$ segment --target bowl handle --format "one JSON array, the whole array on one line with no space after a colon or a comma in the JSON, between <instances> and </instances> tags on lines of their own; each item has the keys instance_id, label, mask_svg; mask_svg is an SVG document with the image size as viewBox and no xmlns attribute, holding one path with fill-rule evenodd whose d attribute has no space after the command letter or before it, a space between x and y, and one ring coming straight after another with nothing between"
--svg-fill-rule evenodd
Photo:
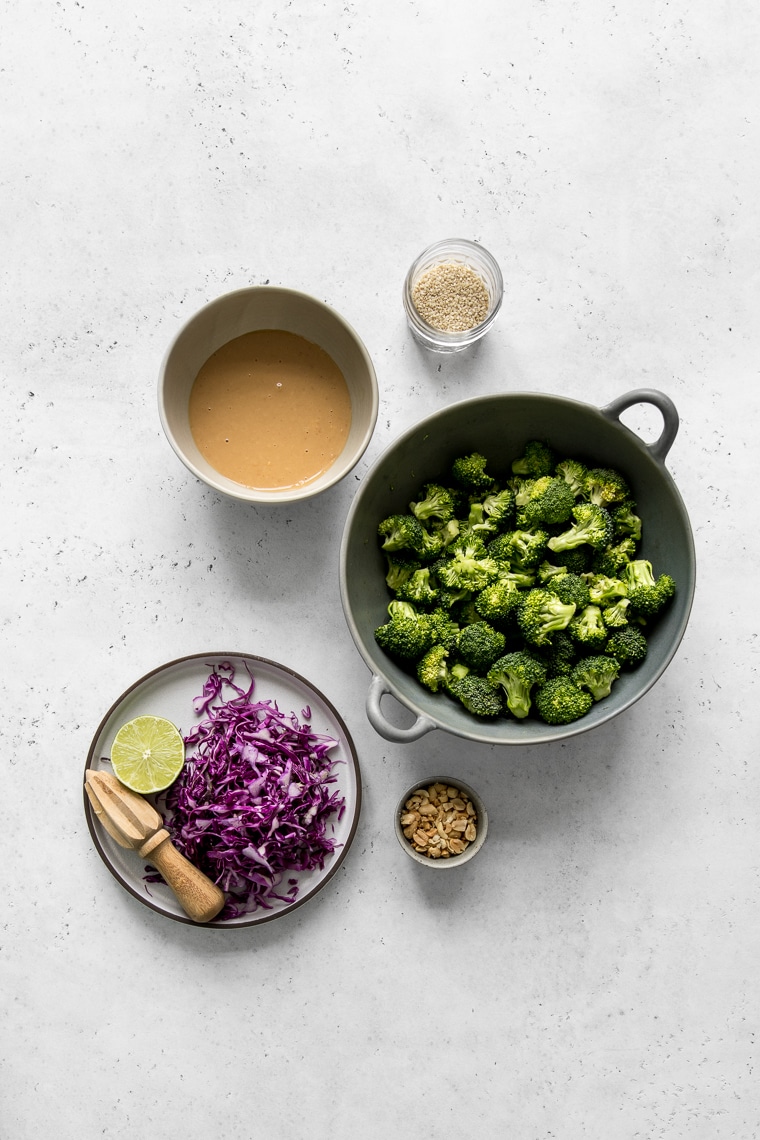
<instances>
[{"instance_id":1,"label":"bowl handle","mask_svg":"<svg viewBox=\"0 0 760 1140\"><path fill-rule=\"evenodd\" d=\"M381 736L390 741L398 743L407 743L419 738L436 727L434 722L423 716L419 716L413 725L406 729L396 727L390 724L383 715L380 706L382 696L391 693L383 679L377 675L373 675L366 701L366 710L368 718L373 727Z\"/></svg>"},{"instance_id":2,"label":"bowl handle","mask_svg":"<svg viewBox=\"0 0 760 1140\"><path fill-rule=\"evenodd\" d=\"M679 417L674 403L667 395L657 389L637 389L621 396L599 410L609 419L619 420L620 414L637 403L651 404L658 408L663 417L664 425L660 436L653 444L644 444L654 459L663 463L676 437L679 426Z\"/></svg>"}]
</instances>

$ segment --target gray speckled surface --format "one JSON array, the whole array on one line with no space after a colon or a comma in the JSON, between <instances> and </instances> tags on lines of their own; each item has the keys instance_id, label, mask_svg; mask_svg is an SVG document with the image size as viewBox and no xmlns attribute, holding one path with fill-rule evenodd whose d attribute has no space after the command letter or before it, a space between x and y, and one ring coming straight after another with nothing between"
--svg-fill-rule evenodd
<instances>
[{"instance_id":1,"label":"gray speckled surface","mask_svg":"<svg viewBox=\"0 0 760 1140\"><path fill-rule=\"evenodd\" d=\"M336 2L255 10L241 2L116 6L42 0L32 14L14 0L3 6L0 220L4 314L0 367L8 439L2 453L4 714L0 728L4 814L0 1135L13 1139L166 1136L389 1138L410 1129L538 1140L584 1137L747 1139L757 1134L758 921L757 624L740 599L735 554L752 556L758 410L758 12L750 3L703 5L647 0L627 9L602 3L482 0L446 17L439 6L395 0L373 10ZM667 462L692 516L699 567L695 609L677 657L654 690L618 720L563 745L503 750L434 732L412 745L390 745L371 730L363 710L369 677L344 624L338 588L338 543L357 482L401 430L451 400L503 390L547 391L602 405L631 387L663 389L679 407L681 430ZM358 836L341 870L320 895L291 916L252 931L220 932L178 926L142 907L109 876L92 845L82 810L82 767L97 723L115 698L144 672L179 655L226 648L279 659L314 680L342 712L358 747L366 787ZM247 508L208 491L184 471L160 432L155 379L166 345L190 312L223 291L267 281L310 291L338 309L361 334L377 366L381 400L376 433L362 462L339 488L292 508ZM474 237L494 252L507 282L496 328L470 355L438 360L417 349L404 325L400 286L409 263L427 244L446 236ZM460 775L485 797L491 822L485 849L457 875L426 876L398 850L390 817L401 789L436 769ZM659 425L634 412L626 418L647 436Z\"/></svg>"}]
</instances>

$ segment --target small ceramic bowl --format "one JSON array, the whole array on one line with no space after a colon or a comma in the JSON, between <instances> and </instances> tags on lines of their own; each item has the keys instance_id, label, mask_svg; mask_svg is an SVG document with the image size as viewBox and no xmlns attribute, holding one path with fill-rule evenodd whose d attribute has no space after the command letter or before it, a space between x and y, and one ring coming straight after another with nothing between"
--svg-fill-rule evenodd
<instances>
[{"instance_id":1,"label":"small ceramic bowl","mask_svg":"<svg viewBox=\"0 0 760 1140\"><path fill-rule=\"evenodd\" d=\"M415 339L426 348L439 353L453 353L465 349L483 337L493 325L502 303L503 293L503 281L501 271L494 257L478 243L464 239L445 239L426 248L415 260L408 271L403 287L403 301L409 327ZM462 331L444 331L429 323L419 312L414 301L415 288L423 275L442 265L460 266L473 271L481 280L488 295L487 309L484 317L474 326Z\"/></svg>"},{"instance_id":2,"label":"small ceramic bowl","mask_svg":"<svg viewBox=\"0 0 760 1140\"><path fill-rule=\"evenodd\" d=\"M180 460L198 479L227 496L252 503L276 504L309 498L333 486L357 464L372 437L378 412L378 387L374 367L366 348L353 328L334 309L312 296L292 289L270 286L253 286L228 293L209 303L188 320L172 340L160 368L158 391L159 418L168 440ZM191 431L189 419L190 392L200 369L214 352L235 338L261 330L279 330L299 335L328 353L344 376L350 397L351 421L347 439L341 453L318 477L300 485L272 489L248 487L220 473L202 456Z\"/></svg>"},{"instance_id":3,"label":"small ceramic bowl","mask_svg":"<svg viewBox=\"0 0 760 1140\"><path fill-rule=\"evenodd\" d=\"M488 818L484 803L477 792L459 778L440 776L418 781L406 791L397 804L394 819L395 832L402 847L411 858L420 864L437 870L448 869L460 866L474 857L482 847L486 838L488 826ZM406 811L406 803L419 789L428 789L437 784L463 792L475 809L475 818L477 831L476 838L467 844L464 850L458 854L451 854L447 857L431 857L416 850L412 843L404 834L401 818Z\"/></svg>"}]
</instances>

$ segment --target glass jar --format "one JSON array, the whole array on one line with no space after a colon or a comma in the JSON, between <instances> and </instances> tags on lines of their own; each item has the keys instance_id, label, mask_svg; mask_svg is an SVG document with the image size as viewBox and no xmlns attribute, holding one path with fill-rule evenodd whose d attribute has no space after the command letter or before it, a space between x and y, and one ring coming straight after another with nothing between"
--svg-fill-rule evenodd
<instances>
[{"instance_id":1,"label":"glass jar","mask_svg":"<svg viewBox=\"0 0 760 1140\"><path fill-rule=\"evenodd\" d=\"M491 327L501 306L503 295L503 280L498 264L490 253L477 243L466 239L446 239L433 244L420 254L409 269L404 283L403 300L409 326L415 339L427 349L441 353L451 353L463 350L482 338ZM464 266L477 275L484 285L488 298L486 315L473 326L461 331L447 331L437 328L421 315L414 302L414 291L422 276L439 265Z\"/></svg>"}]
</instances>

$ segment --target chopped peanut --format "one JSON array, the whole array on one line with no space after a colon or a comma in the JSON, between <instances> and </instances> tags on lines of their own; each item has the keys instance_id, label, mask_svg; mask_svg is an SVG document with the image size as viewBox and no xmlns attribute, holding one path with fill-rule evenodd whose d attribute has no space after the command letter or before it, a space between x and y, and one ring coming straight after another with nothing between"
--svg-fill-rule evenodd
<instances>
[{"instance_id":1,"label":"chopped peanut","mask_svg":"<svg viewBox=\"0 0 760 1140\"><path fill-rule=\"evenodd\" d=\"M406 800L400 819L404 835L410 842L414 850L430 858L447 858L461 854L477 836L477 814L474 805L462 790L442 783L436 783L424 788L418 789Z\"/></svg>"}]
</instances>

